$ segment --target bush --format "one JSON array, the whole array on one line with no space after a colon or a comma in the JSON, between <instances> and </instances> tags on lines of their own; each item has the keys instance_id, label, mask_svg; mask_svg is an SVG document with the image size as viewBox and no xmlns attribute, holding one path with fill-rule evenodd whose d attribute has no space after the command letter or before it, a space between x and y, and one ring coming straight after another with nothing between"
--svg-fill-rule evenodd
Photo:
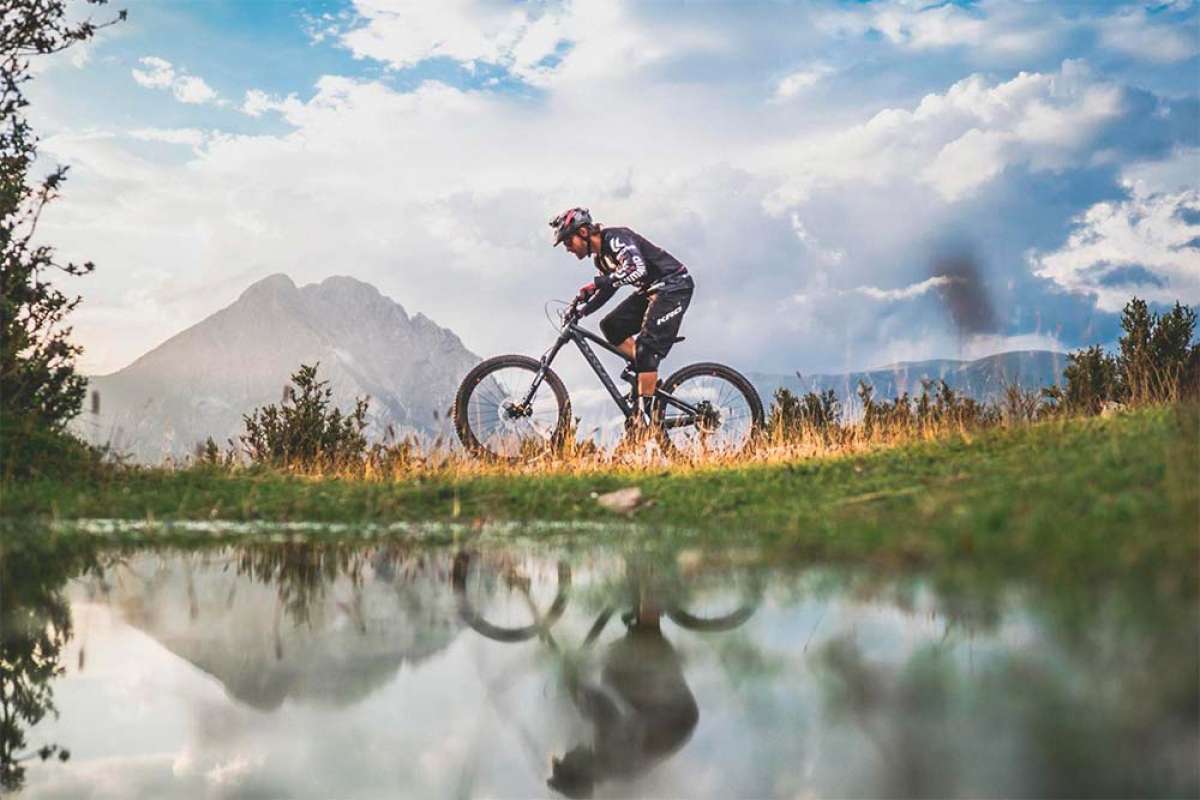
<instances>
[{"instance_id":1,"label":"bush","mask_svg":"<svg viewBox=\"0 0 1200 800\"><path fill-rule=\"evenodd\" d=\"M35 478L68 476L78 479L99 474L102 470L106 451L88 444L68 432L45 427L32 418L0 415L0 480L7 481Z\"/></svg>"},{"instance_id":2,"label":"bush","mask_svg":"<svg viewBox=\"0 0 1200 800\"><path fill-rule=\"evenodd\" d=\"M839 424L841 416L841 404L832 388L820 393L810 391L799 398L786 387L780 387L775 392L771 409L767 420L768 428L784 436L794 436L807 429L826 435Z\"/></svg>"},{"instance_id":3,"label":"bush","mask_svg":"<svg viewBox=\"0 0 1200 800\"><path fill-rule=\"evenodd\" d=\"M1122 333L1116 355L1109 355L1098 345L1070 354L1064 374L1065 382L1063 401L1068 411L1098 414L1105 402L1138 404L1173 402L1200 394L1200 344L1192 344L1197 320L1196 311L1177 302L1170 311L1160 315L1151 311L1145 301L1135 297L1123 309L1121 320Z\"/></svg>"},{"instance_id":4,"label":"bush","mask_svg":"<svg viewBox=\"0 0 1200 800\"><path fill-rule=\"evenodd\" d=\"M1136 404L1154 402L1173 402L1186 392L1190 367L1200 355L1200 345L1191 345L1197 319L1196 311L1177 302L1171 311L1161 315L1150 312L1145 301L1134 297L1122 312L1122 327L1125 332L1120 341L1117 361L1121 382L1119 400Z\"/></svg>"},{"instance_id":5,"label":"bush","mask_svg":"<svg viewBox=\"0 0 1200 800\"><path fill-rule=\"evenodd\" d=\"M240 439L249 458L255 463L273 466L334 467L351 463L360 464L366 454L367 442L364 434L369 403L368 398L358 398L354 411L347 415L332 405L332 392L327 383L316 378L318 364L301 366L291 377L292 390L282 404L259 407L243 418L246 432Z\"/></svg>"},{"instance_id":6,"label":"bush","mask_svg":"<svg viewBox=\"0 0 1200 800\"><path fill-rule=\"evenodd\" d=\"M1102 346L1097 345L1068 355L1068 362L1063 374L1065 384L1062 400L1067 412L1091 414L1099 413L1104 403L1115 399L1121 395L1119 375L1120 371L1116 358L1104 352Z\"/></svg>"}]
</instances>

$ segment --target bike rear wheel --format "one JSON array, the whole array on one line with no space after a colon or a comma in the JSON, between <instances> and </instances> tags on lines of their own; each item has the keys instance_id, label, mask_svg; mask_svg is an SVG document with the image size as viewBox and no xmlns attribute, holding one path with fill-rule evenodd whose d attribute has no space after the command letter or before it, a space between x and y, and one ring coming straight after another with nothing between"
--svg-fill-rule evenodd
<instances>
[{"instance_id":1,"label":"bike rear wheel","mask_svg":"<svg viewBox=\"0 0 1200 800\"><path fill-rule=\"evenodd\" d=\"M746 451L764 428L765 416L761 399L750 381L733 369L724 365L706 362L686 366L673 373L663 384L661 390L698 411L693 413L666 402L660 402L656 419L663 431L662 439L666 450L684 454L713 453L735 455Z\"/></svg>"},{"instance_id":2,"label":"bike rear wheel","mask_svg":"<svg viewBox=\"0 0 1200 800\"><path fill-rule=\"evenodd\" d=\"M471 370L463 380L456 396L453 412L456 430L463 445L475 454L500 460L515 461L561 446L570 429L571 411L569 398L564 384L554 372L547 368L542 382L527 406L523 402L541 365L539 361L523 355L506 355L487 359Z\"/></svg>"}]
</instances>

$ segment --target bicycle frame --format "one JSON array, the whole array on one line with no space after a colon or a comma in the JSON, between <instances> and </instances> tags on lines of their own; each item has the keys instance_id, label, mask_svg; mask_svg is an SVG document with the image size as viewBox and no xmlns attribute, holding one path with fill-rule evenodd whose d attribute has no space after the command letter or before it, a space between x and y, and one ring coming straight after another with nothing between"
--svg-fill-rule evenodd
<instances>
[{"instance_id":1,"label":"bicycle frame","mask_svg":"<svg viewBox=\"0 0 1200 800\"><path fill-rule=\"evenodd\" d=\"M633 360L603 338L590 331L579 326L577 320L569 317L565 323L555 343L540 359L540 367L528 391L521 402L528 407L544 378L546 372L561 349L569 342L574 342L585 359L626 418L630 417L634 410L626 396L619 390L588 342L592 342L628 363ZM654 396L662 407L673 406L685 414L664 421L664 427L671 428L694 424L700 410L658 388Z\"/></svg>"}]
</instances>

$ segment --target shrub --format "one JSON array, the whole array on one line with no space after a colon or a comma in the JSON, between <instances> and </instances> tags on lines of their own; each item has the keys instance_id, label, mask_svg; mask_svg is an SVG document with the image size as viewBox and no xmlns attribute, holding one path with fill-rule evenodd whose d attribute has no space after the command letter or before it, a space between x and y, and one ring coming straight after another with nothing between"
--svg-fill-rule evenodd
<instances>
[{"instance_id":1,"label":"shrub","mask_svg":"<svg viewBox=\"0 0 1200 800\"><path fill-rule=\"evenodd\" d=\"M1116 355L1109 355L1098 345L1069 354L1062 400L1068 411L1097 414L1106 401L1137 404L1171 402L1200 393L1200 344L1191 344L1197 321L1196 311L1177 302L1171 310L1161 315L1151 311L1145 301L1135 297L1123 308L1121 320L1122 331Z\"/></svg>"},{"instance_id":2,"label":"shrub","mask_svg":"<svg viewBox=\"0 0 1200 800\"><path fill-rule=\"evenodd\" d=\"M776 390L767 422L769 429L783 436L795 436L807 429L827 436L839 423L841 416L841 404L832 388L820 393L811 391L799 397L785 387L781 387Z\"/></svg>"},{"instance_id":3,"label":"shrub","mask_svg":"<svg viewBox=\"0 0 1200 800\"><path fill-rule=\"evenodd\" d=\"M1177 302L1171 311L1161 315L1150 312L1145 301L1134 298L1123 308L1122 327L1125 332L1120 341L1117 361L1121 382L1120 399L1126 403L1173 402L1185 391L1190 365L1197 357L1200 346L1191 344L1197 318L1196 311Z\"/></svg>"},{"instance_id":4,"label":"shrub","mask_svg":"<svg viewBox=\"0 0 1200 800\"><path fill-rule=\"evenodd\" d=\"M0 414L0 480L7 481L43 477L71 476L76 479L98 476L103 470L105 458L112 455L104 450L88 444L66 431L48 428L29 417L16 417Z\"/></svg>"},{"instance_id":5,"label":"shrub","mask_svg":"<svg viewBox=\"0 0 1200 800\"><path fill-rule=\"evenodd\" d=\"M1120 396L1119 368L1116 358L1104 352L1102 346L1096 345L1068 355L1068 362L1064 372L1064 388L1062 394L1062 402L1067 412L1092 414L1099 413L1104 403Z\"/></svg>"},{"instance_id":6,"label":"shrub","mask_svg":"<svg viewBox=\"0 0 1200 800\"><path fill-rule=\"evenodd\" d=\"M301 366L291 377L292 390L281 404L263 406L244 416L245 432L240 439L248 456L254 463L275 466L338 466L362 461L367 449L365 433L368 398L358 398L353 412L345 414L332 405L332 392L327 383L316 378L318 364Z\"/></svg>"},{"instance_id":7,"label":"shrub","mask_svg":"<svg viewBox=\"0 0 1200 800\"><path fill-rule=\"evenodd\" d=\"M1030 423L1039 419L1047 409L1043 401L1044 393L1036 390L1027 390L1016 384L1006 385L1000 408L1001 419L1008 425Z\"/></svg>"}]
</instances>

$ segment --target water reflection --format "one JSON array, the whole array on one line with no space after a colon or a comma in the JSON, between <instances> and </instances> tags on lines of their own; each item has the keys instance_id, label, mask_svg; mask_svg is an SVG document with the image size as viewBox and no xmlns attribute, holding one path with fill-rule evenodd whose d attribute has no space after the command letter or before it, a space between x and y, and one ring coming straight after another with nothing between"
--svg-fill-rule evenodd
<instances>
[{"instance_id":1,"label":"water reflection","mask_svg":"<svg viewBox=\"0 0 1200 800\"><path fill-rule=\"evenodd\" d=\"M46 739L31 747L27 730L49 715L57 714L50 681L64 674L63 651L73 632L70 608L62 590L67 578L82 574L96 565L91 548L64 545L39 537L16 545L0 538L0 789L8 791L20 788L24 781L27 763L36 759L44 761L55 756L64 762L71 755L69 750Z\"/></svg>"},{"instance_id":2,"label":"water reflection","mask_svg":"<svg viewBox=\"0 0 1200 800\"><path fill-rule=\"evenodd\" d=\"M171 652L216 678L233 698L259 710L273 710L290 700L342 707L360 701L389 681L404 664L419 664L444 649L460 628L447 582L450 561L440 554L395 544L368 547L288 541L165 558L153 553L137 553L83 587L88 597L114 607L124 622L148 634Z\"/></svg>"},{"instance_id":3,"label":"water reflection","mask_svg":"<svg viewBox=\"0 0 1200 800\"><path fill-rule=\"evenodd\" d=\"M664 614L684 629L713 632L732 629L746 622L757 607L761 586L752 579L753 596L726 611L694 613L685 607L687 582L678 573L664 574L653 561L639 560L627 565L625 610L619 615L626 632L597 657L599 677L588 673L586 655L620 607L609 605L600 610L577 652L564 651L551 630L566 609L572 572L568 563L558 561L554 599L544 613L533 596L539 565L515 558L511 551L483 554L464 551L456 555L453 574L461 618L481 635L499 642L519 642L537 635L563 663L563 689L590 728L588 739L551 761L552 772L546 784L567 797L591 797L597 784L612 778L632 780L681 748L690 737L700 716L697 704L684 676L680 657L661 627ZM513 625L509 612L513 594L529 618ZM745 584L723 571L718 582L724 591ZM473 596L479 585L486 587L486 614ZM499 611L506 617L503 625L488 619ZM508 598L497 597L496 587L507 588Z\"/></svg>"},{"instance_id":4,"label":"water reflection","mask_svg":"<svg viewBox=\"0 0 1200 800\"><path fill-rule=\"evenodd\" d=\"M358 544L298 540L177 550L103 549L83 538L7 534L0 541L0 726L4 789L35 797L680 796L1188 796L1200 793L1200 644L1195 583L1188 570L1104 580L1090 575L1049 587L970 567L919 575L790 564L749 551L639 543L599 547L576 541L554 546L476 540L448 549L387 540Z\"/></svg>"}]
</instances>

